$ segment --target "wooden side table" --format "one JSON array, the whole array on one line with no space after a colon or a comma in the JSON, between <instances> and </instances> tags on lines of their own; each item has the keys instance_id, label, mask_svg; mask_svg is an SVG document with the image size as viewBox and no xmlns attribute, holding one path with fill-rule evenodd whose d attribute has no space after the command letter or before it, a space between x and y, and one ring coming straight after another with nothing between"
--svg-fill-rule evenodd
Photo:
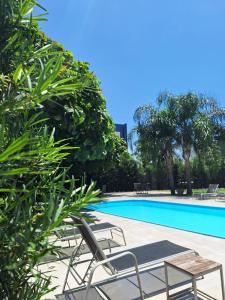
<instances>
[{"instance_id":1,"label":"wooden side table","mask_svg":"<svg viewBox=\"0 0 225 300\"><path fill-rule=\"evenodd\" d=\"M221 285L222 299L225 300L224 282L223 277L223 273L222 264L209 260L197 255L191 254L185 254L173 259L165 261L165 270L166 290L167 298L168 300L170 296L169 293L170 288L169 285L169 278L168 267L171 267L179 271L184 273L189 276L192 280L192 289L194 292L194 299L196 300L198 299L197 294L199 292L204 295L210 297L211 299L215 299L213 297L198 289L197 290L196 280L200 277L215 271L218 270L220 271Z\"/></svg>"}]
</instances>

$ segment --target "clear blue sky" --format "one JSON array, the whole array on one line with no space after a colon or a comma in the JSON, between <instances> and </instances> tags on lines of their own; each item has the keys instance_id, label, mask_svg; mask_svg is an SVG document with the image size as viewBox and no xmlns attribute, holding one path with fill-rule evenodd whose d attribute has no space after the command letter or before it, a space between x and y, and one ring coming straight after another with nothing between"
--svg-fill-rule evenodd
<instances>
[{"instance_id":1,"label":"clear blue sky","mask_svg":"<svg viewBox=\"0 0 225 300\"><path fill-rule=\"evenodd\" d=\"M166 90L176 93L182 93L190 90L207 94L216 97L221 105L225 105L225 0L219 0L44 0L43 5L49 10L48 23L40 25L47 35L63 44L65 48L70 50L74 53L75 59L86 61L90 63L90 68L101 81L101 87L107 102L107 108L114 121L118 123L128 123L128 130L133 126L133 114L136 107L143 104L150 103L154 104L155 99L159 92Z\"/></svg>"}]
</instances>

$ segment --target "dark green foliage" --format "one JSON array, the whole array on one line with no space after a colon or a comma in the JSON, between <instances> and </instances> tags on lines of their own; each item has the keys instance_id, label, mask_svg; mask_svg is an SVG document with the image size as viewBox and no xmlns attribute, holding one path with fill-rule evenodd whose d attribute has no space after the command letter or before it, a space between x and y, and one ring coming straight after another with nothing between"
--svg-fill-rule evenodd
<instances>
[{"instance_id":1,"label":"dark green foliage","mask_svg":"<svg viewBox=\"0 0 225 300\"><path fill-rule=\"evenodd\" d=\"M48 123L50 127L56 127L56 139L66 138L70 138L70 144L78 146L79 148L70 159L72 164L77 161L84 163L88 161L103 160L106 156L108 152L112 151L113 147L112 137L115 135L114 130L114 126L111 119L108 114L105 107L105 100L102 95L100 90L99 83L95 76L89 71L88 64L86 63L74 61L71 56L70 60L66 58L66 64L64 64L64 69L61 75L62 77L77 76L81 82L87 82L89 88L76 94L72 94L62 97L56 97L50 102L44 104L45 108L45 114L49 119ZM62 51L62 54L67 58L67 52Z\"/></svg>"},{"instance_id":2,"label":"dark green foliage","mask_svg":"<svg viewBox=\"0 0 225 300\"><path fill-rule=\"evenodd\" d=\"M133 182L141 182L146 180L145 175L141 167L136 160L133 159L129 153L125 151L120 156L117 162L114 161L111 165L111 167L109 167L105 170L103 170L101 174L96 174L98 178L98 184L101 189L102 184L107 186L107 192L128 191L133 191Z\"/></svg>"},{"instance_id":3,"label":"dark green foliage","mask_svg":"<svg viewBox=\"0 0 225 300\"><path fill-rule=\"evenodd\" d=\"M88 63L78 61L74 60L73 56L70 51L65 51L61 45L53 41L37 30L32 31L33 44L38 56L43 56L45 48L49 55L53 54L53 60L57 57L61 57L61 63L57 78L64 86L58 93L52 94L51 99L42 103L41 107L36 107L33 113L42 112L40 118L47 118L46 122L49 129L55 129L55 136L56 140L67 139L70 146L77 146L77 150L72 152L63 163L64 166L71 166L70 173L80 177L85 173L90 174L89 170L96 168L102 168L101 164L107 165L108 157L115 157L117 154L117 148L124 148L124 144L122 140L116 136L114 129L114 125L106 109L106 102L100 90L100 83L94 74L90 72ZM35 67L40 67L39 61L31 63L39 64ZM47 76L47 73L42 75Z\"/></svg>"}]
</instances>

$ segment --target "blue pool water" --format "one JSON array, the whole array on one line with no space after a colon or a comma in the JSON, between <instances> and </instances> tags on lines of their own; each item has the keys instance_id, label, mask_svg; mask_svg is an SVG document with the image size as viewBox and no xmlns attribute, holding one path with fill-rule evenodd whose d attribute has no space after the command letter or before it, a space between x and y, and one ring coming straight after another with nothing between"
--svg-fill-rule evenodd
<instances>
[{"instance_id":1,"label":"blue pool water","mask_svg":"<svg viewBox=\"0 0 225 300\"><path fill-rule=\"evenodd\" d=\"M118 216L161 225L197 233L209 235L222 238L225 238L225 208L221 208L206 206L183 204L144 200L124 200L122 201L115 201L101 202L93 205L89 205L89 208L101 212Z\"/></svg>"}]
</instances>

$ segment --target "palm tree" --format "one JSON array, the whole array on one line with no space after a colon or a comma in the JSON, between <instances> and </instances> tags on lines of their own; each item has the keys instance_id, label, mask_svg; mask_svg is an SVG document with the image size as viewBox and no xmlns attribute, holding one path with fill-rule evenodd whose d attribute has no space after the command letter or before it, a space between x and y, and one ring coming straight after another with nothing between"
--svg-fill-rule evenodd
<instances>
[{"instance_id":1,"label":"palm tree","mask_svg":"<svg viewBox=\"0 0 225 300\"><path fill-rule=\"evenodd\" d=\"M171 194L175 194L175 188L173 172L173 158L175 142L175 124L171 114L169 110L165 109L158 111L150 105L146 105L137 108L134 115L134 121L138 124L134 129L138 136L138 148L141 153L141 157L146 159L146 157L156 162L158 160L163 159L168 173L168 177L171 191Z\"/></svg>"},{"instance_id":2,"label":"palm tree","mask_svg":"<svg viewBox=\"0 0 225 300\"><path fill-rule=\"evenodd\" d=\"M190 160L192 153L198 153L202 151L206 151L215 141L214 133L216 128L220 127L221 122L224 118L224 109L219 109L215 100L213 99L197 95L193 93L188 93L183 95L177 96L167 93L162 93L158 98L158 104L163 109L167 109L174 118L176 125L176 140L177 146L181 148L185 166L185 174L187 185L187 194L192 195L191 178L191 167Z\"/></svg>"}]
</instances>

